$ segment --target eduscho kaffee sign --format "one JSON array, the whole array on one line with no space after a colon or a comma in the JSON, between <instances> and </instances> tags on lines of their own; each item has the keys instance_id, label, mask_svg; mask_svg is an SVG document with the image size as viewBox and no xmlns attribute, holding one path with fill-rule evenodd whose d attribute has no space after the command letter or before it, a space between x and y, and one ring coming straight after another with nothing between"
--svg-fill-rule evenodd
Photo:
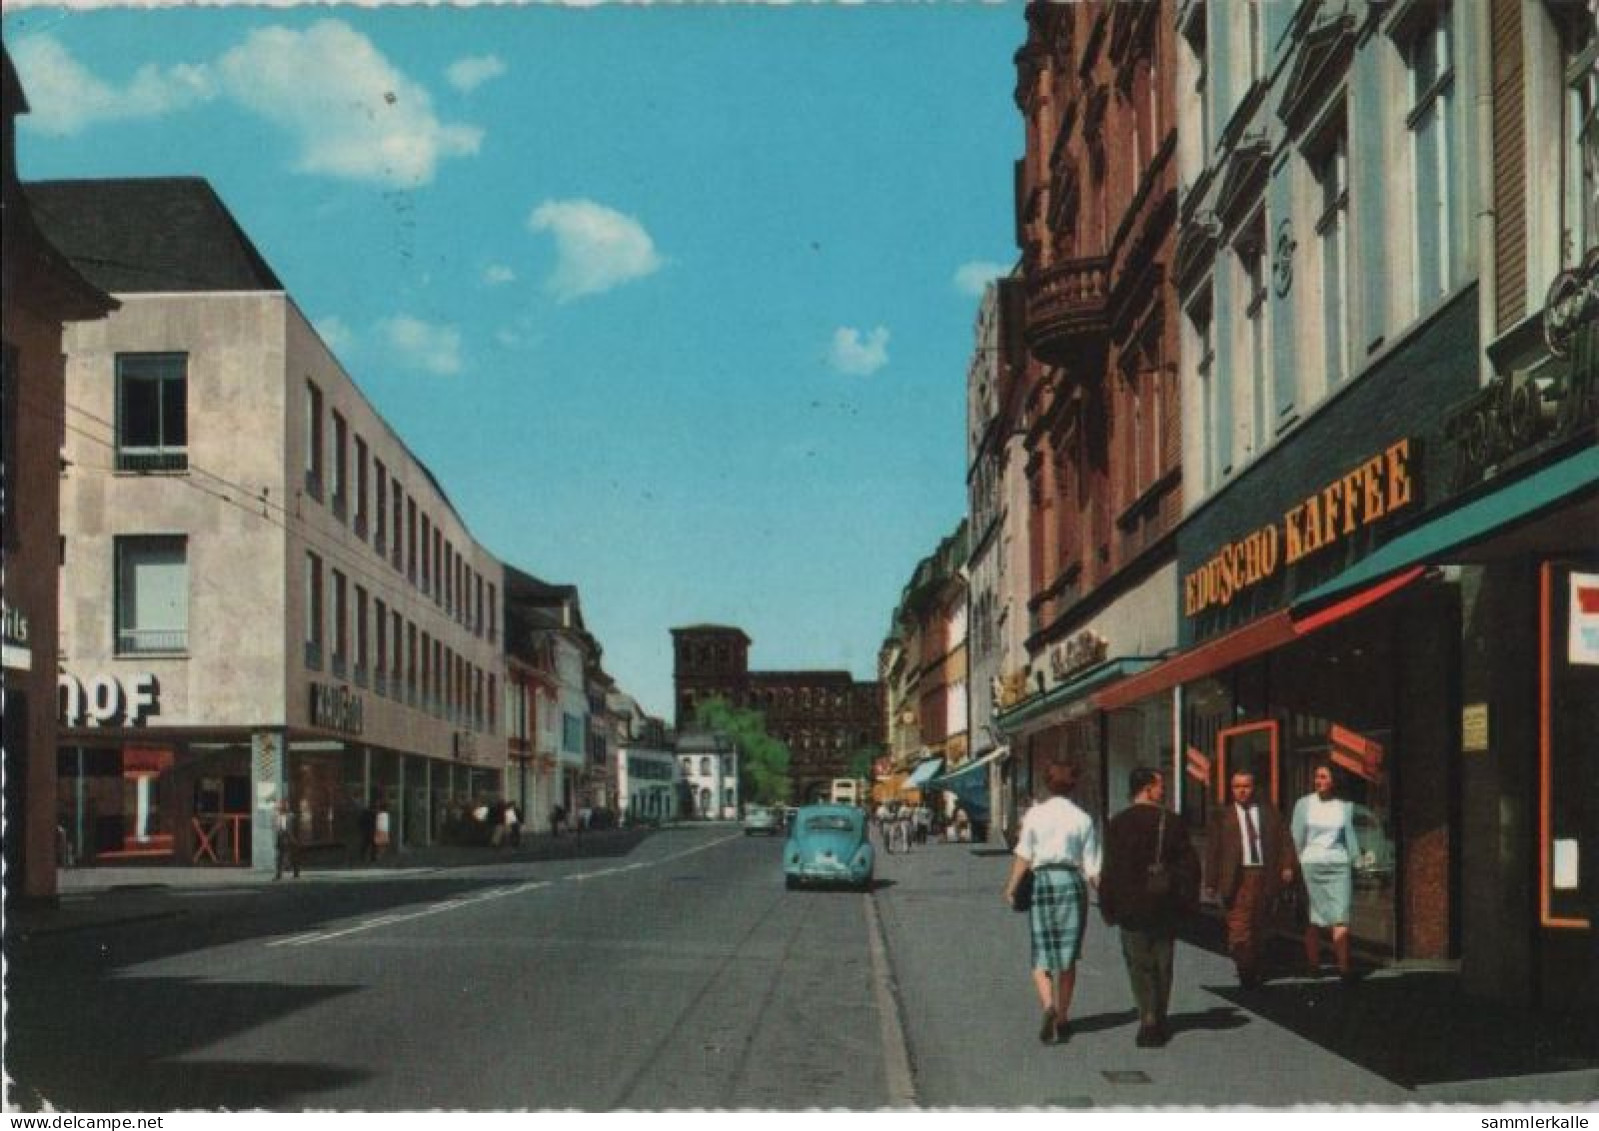
<instances>
[{"instance_id":1,"label":"eduscho kaffee sign","mask_svg":"<svg viewBox=\"0 0 1599 1131\"><path fill-rule=\"evenodd\" d=\"M1207 561L1182 577L1183 614L1191 619L1217 608L1226 608L1243 593L1279 575L1284 570L1353 538L1383 519L1411 507L1418 498L1412 467L1413 440L1405 438L1363 461L1287 508L1280 518L1220 547Z\"/></svg>"}]
</instances>

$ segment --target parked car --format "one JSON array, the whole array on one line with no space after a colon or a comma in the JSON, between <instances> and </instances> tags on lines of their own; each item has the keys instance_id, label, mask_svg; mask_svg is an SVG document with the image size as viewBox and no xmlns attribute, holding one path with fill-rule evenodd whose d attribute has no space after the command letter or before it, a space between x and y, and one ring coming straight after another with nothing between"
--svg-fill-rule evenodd
<instances>
[{"instance_id":1,"label":"parked car","mask_svg":"<svg viewBox=\"0 0 1599 1131\"><path fill-rule=\"evenodd\" d=\"M868 891L873 881L875 852L868 836L865 812L853 806L818 804L798 808L790 829L784 852L785 885L791 890L806 884L848 884Z\"/></svg>"},{"instance_id":2,"label":"parked car","mask_svg":"<svg viewBox=\"0 0 1599 1131\"><path fill-rule=\"evenodd\" d=\"M761 834L775 837L781 829L780 817L776 810L763 806L751 806L746 809L743 821L743 830L746 836Z\"/></svg>"}]
</instances>

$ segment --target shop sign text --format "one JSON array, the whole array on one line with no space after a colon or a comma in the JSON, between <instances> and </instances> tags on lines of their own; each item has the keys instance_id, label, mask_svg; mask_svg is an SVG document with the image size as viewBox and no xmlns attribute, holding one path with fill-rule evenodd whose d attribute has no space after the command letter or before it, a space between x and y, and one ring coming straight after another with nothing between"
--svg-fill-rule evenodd
<instances>
[{"instance_id":1,"label":"shop sign text","mask_svg":"<svg viewBox=\"0 0 1599 1131\"><path fill-rule=\"evenodd\" d=\"M66 672L58 677L59 718L68 727L115 725L143 726L148 716L159 714L159 683L154 673L144 672L126 677L126 684L116 676L107 674L96 675L86 683Z\"/></svg>"},{"instance_id":2,"label":"shop sign text","mask_svg":"<svg viewBox=\"0 0 1599 1131\"><path fill-rule=\"evenodd\" d=\"M363 701L343 685L312 682L310 686L310 712L312 725L351 734L361 734L363 730Z\"/></svg>"},{"instance_id":3,"label":"shop sign text","mask_svg":"<svg viewBox=\"0 0 1599 1131\"><path fill-rule=\"evenodd\" d=\"M1390 514L1413 503L1416 495L1410 470L1411 440L1402 439L1288 510L1280 523L1267 525L1223 547L1210 560L1183 578L1184 614L1192 618L1214 606L1227 607L1239 593L1273 576L1281 567L1289 566L1350 536Z\"/></svg>"},{"instance_id":4,"label":"shop sign text","mask_svg":"<svg viewBox=\"0 0 1599 1131\"><path fill-rule=\"evenodd\" d=\"M1050 650L1050 661L1053 674L1057 681L1064 680L1067 676L1104 661L1108 653L1108 642L1105 638L1090 630L1084 630L1067 639L1056 644Z\"/></svg>"}]
</instances>

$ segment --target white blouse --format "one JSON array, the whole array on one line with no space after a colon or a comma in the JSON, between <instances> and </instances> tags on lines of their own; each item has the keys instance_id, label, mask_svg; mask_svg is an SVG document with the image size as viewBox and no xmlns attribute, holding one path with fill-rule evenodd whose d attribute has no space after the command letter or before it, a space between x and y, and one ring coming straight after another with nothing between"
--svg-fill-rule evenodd
<instances>
[{"instance_id":1,"label":"white blouse","mask_svg":"<svg viewBox=\"0 0 1599 1131\"><path fill-rule=\"evenodd\" d=\"M1023 821L1014 854L1036 867L1052 864L1066 864L1079 868L1088 880L1097 880L1101 866L1101 845L1092 817L1065 797L1053 797L1028 809Z\"/></svg>"}]
</instances>

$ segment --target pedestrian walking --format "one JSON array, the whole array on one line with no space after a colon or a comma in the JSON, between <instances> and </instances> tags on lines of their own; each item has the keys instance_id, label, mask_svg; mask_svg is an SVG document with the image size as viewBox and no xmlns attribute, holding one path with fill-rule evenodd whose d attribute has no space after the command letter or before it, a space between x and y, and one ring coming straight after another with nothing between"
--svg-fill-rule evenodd
<instances>
[{"instance_id":1,"label":"pedestrian walking","mask_svg":"<svg viewBox=\"0 0 1599 1131\"><path fill-rule=\"evenodd\" d=\"M369 802L362 810L359 816L359 827L361 840L360 859L363 863L376 861L378 856L376 843L377 811L375 805Z\"/></svg>"},{"instance_id":2,"label":"pedestrian walking","mask_svg":"<svg viewBox=\"0 0 1599 1131\"><path fill-rule=\"evenodd\" d=\"M1078 781L1078 766L1069 762L1051 762L1045 771L1045 784L1052 797L1030 809L1022 825L1004 895L1007 903L1015 907L1018 886L1029 873L1033 876L1030 916L1031 976L1044 1012L1038 1038L1047 1045L1066 1040L1070 1036L1069 1014L1086 921L1088 884L1097 882L1100 870L1100 843L1091 817L1068 798Z\"/></svg>"},{"instance_id":3,"label":"pedestrian walking","mask_svg":"<svg viewBox=\"0 0 1599 1131\"><path fill-rule=\"evenodd\" d=\"M1229 779L1233 803L1218 811L1215 830L1207 845L1206 882L1225 907L1228 946L1242 987L1254 988L1263 981L1261 966L1262 951L1273 905L1280 891L1295 883L1297 868L1293 842L1284 821L1273 806L1256 798L1254 774L1240 771Z\"/></svg>"},{"instance_id":4,"label":"pedestrian walking","mask_svg":"<svg viewBox=\"0 0 1599 1131\"><path fill-rule=\"evenodd\" d=\"M274 820L275 844L275 871L274 880L282 880L286 864L290 869L294 878L300 878L300 863L299 842L295 824L295 818L286 800L279 800Z\"/></svg>"},{"instance_id":5,"label":"pedestrian walking","mask_svg":"<svg viewBox=\"0 0 1599 1131\"><path fill-rule=\"evenodd\" d=\"M386 801L380 800L377 805L374 821L373 844L373 861L375 862L386 852L391 841L391 818Z\"/></svg>"},{"instance_id":6,"label":"pedestrian walking","mask_svg":"<svg viewBox=\"0 0 1599 1131\"><path fill-rule=\"evenodd\" d=\"M1129 775L1130 806L1108 821L1104 837L1103 864L1098 891L1101 913L1108 925L1118 926L1123 955L1140 1020L1135 1043L1140 1047L1160 1047L1169 1040L1167 1013L1171 990L1176 931L1182 912L1197 910L1201 867L1182 817L1166 808L1164 776L1154 768L1136 767Z\"/></svg>"},{"instance_id":7,"label":"pedestrian walking","mask_svg":"<svg viewBox=\"0 0 1599 1131\"><path fill-rule=\"evenodd\" d=\"M558 837L561 833L562 827L565 820L565 810L562 805L557 804L552 807L550 817L551 829L552 835Z\"/></svg>"},{"instance_id":8,"label":"pedestrian walking","mask_svg":"<svg viewBox=\"0 0 1599 1131\"><path fill-rule=\"evenodd\" d=\"M504 813L504 823L506 831L506 838L512 847L520 847L521 841L521 821L518 811L513 803L507 803Z\"/></svg>"},{"instance_id":9,"label":"pedestrian walking","mask_svg":"<svg viewBox=\"0 0 1599 1131\"><path fill-rule=\"evenodd\" d=\"M1289 824L1308 896L1308 916L1303 939L1308 973L1319 974L1321 931L1328 930L1340 976L1348 983L1354 978L1350 957L1349 923L1354 865L1361 855L1354 824L1354 804L1335 796L1335 778L1330 764L1315 765L1312 778L1313 792L1298 799Z\"/></svg>"}]
</instances>

